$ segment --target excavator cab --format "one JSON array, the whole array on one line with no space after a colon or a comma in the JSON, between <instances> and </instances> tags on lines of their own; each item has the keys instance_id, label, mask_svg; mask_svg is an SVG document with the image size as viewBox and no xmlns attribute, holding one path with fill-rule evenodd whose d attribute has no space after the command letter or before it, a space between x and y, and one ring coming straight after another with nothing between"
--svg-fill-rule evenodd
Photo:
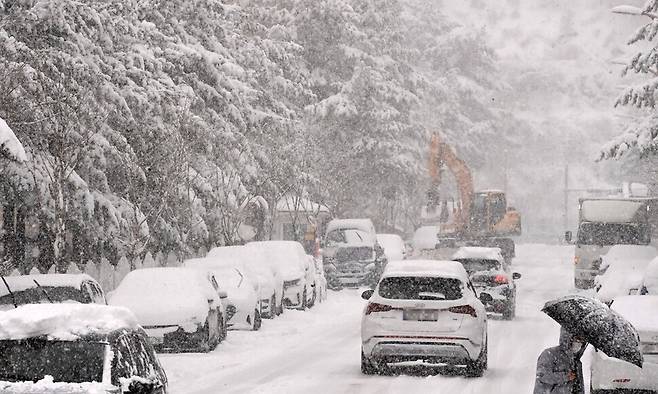
<instances>
[{"instance_id":1,"label":"excavator cab","mask_svg":"<svg viewBox=\"0 0 658 394\"><path fill-rule=\"evenodd\" d=\"M489 235L500 236L521 235L521 222L520 215L513 207L508 207L504 191L481 191L474 194L469 224L469 232L476 236Z\"/></svg>"}]
</instances>

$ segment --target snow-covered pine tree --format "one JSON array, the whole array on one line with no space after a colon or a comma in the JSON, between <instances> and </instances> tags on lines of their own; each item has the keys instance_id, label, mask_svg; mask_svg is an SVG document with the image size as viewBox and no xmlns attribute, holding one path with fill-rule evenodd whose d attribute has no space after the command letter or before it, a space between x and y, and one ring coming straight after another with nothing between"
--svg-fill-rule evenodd
<instances>
[{"instance_id":1,"label":"snow-covered pine tree","mask_svg":"<svg viewBox=\"0 0 658 394\"><path fill-rule=\"evenodd\" d=\"M658 32L658 0L648 0L643 7L639 8L631 6L619 6L614 8L612 12L637 15L646 18L644 23L627 42L630 46L644 42L649 44L647 49L639 49L623 70L623 76L632 73L647 76L643 82L627 88L617 100L615 106L625 106L635 109L637 116L627 127L623 133L608 143L602 148L600 157L604 159L621 157L630 151L637 151L642 155L654 155L658 150L658 113L656 109L656 96L658 92L658 45L655 40Z\"/></svg>"}]
</instances>

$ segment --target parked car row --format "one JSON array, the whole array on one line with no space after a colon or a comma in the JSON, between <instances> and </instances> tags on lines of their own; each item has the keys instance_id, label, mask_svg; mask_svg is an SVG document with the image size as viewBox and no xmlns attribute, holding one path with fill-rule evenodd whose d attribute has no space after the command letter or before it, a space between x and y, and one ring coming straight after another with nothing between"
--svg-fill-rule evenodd
<instances>
[{"instance_id":1,"label":"parked car row","mask_svg":"<svg viewBox=\"0 0 658 394\"><path fill-rule=\"evenodd\" d=\"M259 330L264 318L272 319L289 309L304 310L326 299L327 293L322 261L307 255L300 243L289 241L267 241L238 246L213 248L205 258L186 260L182 267L164 267L140 269L129 272L115 290L106 296L98 282L87 275L50 274L3 277L0 286L0 392L11 392L16 387L34 384L49 391L64 390L68 392L93 389L100 392L167 393L167 378L155 355L155 351L210 351L226 338L229 329Z\"/></svg>"}]
</instances>

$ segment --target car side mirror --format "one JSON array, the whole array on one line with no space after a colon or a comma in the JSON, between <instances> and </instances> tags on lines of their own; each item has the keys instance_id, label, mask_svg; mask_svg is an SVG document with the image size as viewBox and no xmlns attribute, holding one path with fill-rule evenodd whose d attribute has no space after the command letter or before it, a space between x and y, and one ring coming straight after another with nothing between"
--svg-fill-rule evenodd
<instances>
[{"instance_id":1,"label":"car side mirror","mask_svg":"<svg viewBox=\"0 0 658 394\"><path fill-rule=\"evenodd\" d=\"M361 298L365 300L367 300L371 298L374 292L374 290L372 289L370 289L365 291L361 294Z\"/></svg>"},{"instance_id":2,"label":"car side mirror","mask_svg":"<svg viewBox=\"0 0 658 394\"><path fill-rule=\"evenodd\" d=\"M512 274L512 278L515 280L520 279L522 277L521 273L515 272Z\"/></svg>"},{"instance_id":3,"label":"car side mirror","mask_svg":"<svg viewBox=\"0 0 658 394\"><path fill-rule=\"evenodd\" d=\"M479 298L482 303L485 304L491 303L493 301L493 297L490 294L486 293L480 293Z\"/></svg>"},{"instance_id":4,"label":"car side mirror","mask_svg":"<svg viewBox=\"0 0 658 394\"><path fill-rule=\"evenodd\" d=\"M224 290L220 290L219 289L218 294L220 298L220 299L224 299L228 298L228 295L226 291Z\"/></svg>"},{"instance_id":5,"label":"car side mirror","mask_svg":"<svg viewBox=\"0 0 658 394\"><path fill-rule=\"evenodd\" d=\"M564 237L564 238L567 243L571 243L572 241L573 235L571 231L566 231Z\"/></svg>"}]
</instances>

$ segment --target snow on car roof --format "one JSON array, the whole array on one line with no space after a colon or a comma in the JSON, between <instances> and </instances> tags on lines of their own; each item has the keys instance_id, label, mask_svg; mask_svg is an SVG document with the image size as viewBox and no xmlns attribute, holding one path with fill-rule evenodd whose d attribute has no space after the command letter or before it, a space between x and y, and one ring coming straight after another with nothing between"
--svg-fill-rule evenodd
<instances>
[{"instance_id":1,"label":"snow on car roof","mask_svg":"<svg viewBox=\"0 0 658 394\"><path fill-rule=\"evenodd\" d=\"M423 275L445 277L459 279L464 282L468 282L468 275L462 264L454 261L432 260L405 260L407 261L391 262L387 264L383 275L387 277L394 276L419 276Z\"/></svg>"},{"instance_id":2,"label":"snow on car roof","mask_svg":"<svg viewBox=\"0 0 658 394\"><path fill-rule=\"evenodd\" d=\"M0 340L21 339L42 336L46 336L52 339L67 340L74 340L90 334L105 335L122 328L133 329L138 327L136 318L129 310L125 308L94 304L28 304L11 310L0 312Z\"/></svg>"},{"instance_id":3,"label":"snow on car roof","mask_svg":"<svg viewBox=\"0 0 658 394\"><path fill-rule=\"evenodd\" d=\"M629 321L637 330L644 331L658 331L658 314L654 312L658 311L658 296L646 295L631 295L627 296L622 296L615 298L611 308L616 311Z\"/></svg>"},{"instance_id":4,"label":"snow on car roof","mask_svg":"<svg viewBox=\"0 0 658 394\"><path fill-rule=\"evenodd\" d=\"M44 378L35 382L30 381L22 382L16 382L0 381L0 393L25 394L42 394L46 393L69 394L95 394L108 393L113 387L109 383L89 382L79 383L55 382L52 376L45 376Z\"/></svg>"},{"instance_id":5,"label":"snow on car roof","mask_svg":"<svg viewBox=\"0 0 658 394\"><path fill-rule=\"evenodd\" d=\"M137 317L139 323L145 326L156 325L177 324L195 319L195 323L202 323L207 316L209 300L219 304L219 296L207 276L208 271L183 267L159 267L134 270L126 275L112 295L109 304L128 307Z\"/></svg>"},{"instance_id":6,"label":"snow on car roof","mask_svg":"<svg viewBox=\"0 0 658 394\"><path fill-rule=\"evenodd\" d=\"M645 245L613 245L609 250L602 258L605 259L634 260L645 260L650 261L658 255L658 251L653 246Z\"/></svg>"},{"instance_id":7,"label":"snow on car roof","mask_svg":"<svg viewBox=\"0 0 658 394\"><path fill-rule=\"evenodd\" d=\"M336 229L341 228L352 228L361 230L370 233L374 233L374 226L371 220L366 218L361 219L334 219L329 222L327 226L326 232L328 233Z\"/></svg>"},{"instance_id":8,"label":"snow on car roof","mask_svg":"<svg viewBox=\"0 0 658 394\"><path fill-rule=\"evenodd\" d=\"M84 281L89 281L97 283L92 277L86 274L38 274L34 275L6 276L4 278L12 292L25 290L38 287L34 280L36 280L41 286L48 287L71 287L79 289ZM0 283L0 297L10 293L4 283Z\"/></svg>"},{"instance_id":9,"label":"snow on car roof","mask_svg":"<svg viewBox=\"0 0 658 394\"><path fill-rule=\"evenodd\" d=\"M593 200L586 200L582 201L581 210L582 220L592 222L617 223L631 222L639 208L645 203L644 201L630 200L612 199L608 200L604 199L597 199Z\"/></svg>"},{"instance_id":10,"label":"snow on car roof","mask_svg":"<svg viewBox=\"0 0 658 394\"><path fill-rule=\"evenodd\" d=\"M500 248L478 247L461 247L456 251L452 257L454 259L473 259L490 260L494 260L503 261L503 259Z\"/></svg>"}]
</instances>

